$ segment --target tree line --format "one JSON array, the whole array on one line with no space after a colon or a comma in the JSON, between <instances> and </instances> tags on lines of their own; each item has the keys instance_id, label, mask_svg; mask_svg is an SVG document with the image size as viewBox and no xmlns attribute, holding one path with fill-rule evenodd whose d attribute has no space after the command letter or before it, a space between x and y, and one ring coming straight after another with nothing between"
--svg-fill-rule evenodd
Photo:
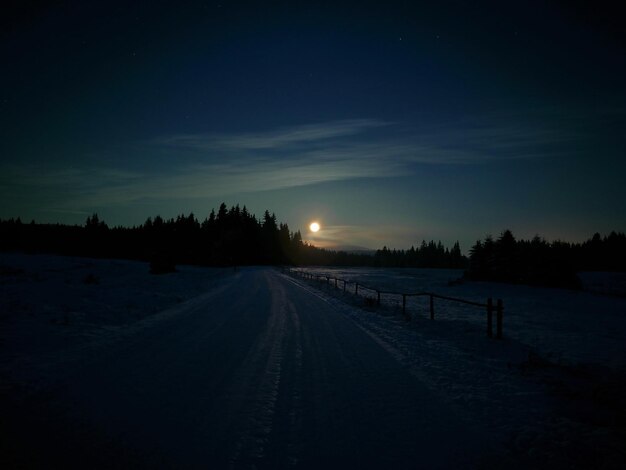
<instances>
[{"instance_id":1,"label":"tree line","mask_svg":"<svg viewBox=\"0 0 626 470\"><path fill-rule=\"evenodd\" d=\"M463 269L467 267L468 263L468 259L462 255L459 242L455 242L451 249L444 247L440 240L436 243L432 240L427 243L424 239L419 247L412 246L409 250L390 250L385 246L381 250L377 250L374 257L376 265L387 267L405 267L428 268L440 268Z\"/></svg>"},{"instance_id":2,"label":"tree line","mask_svg":"<svg viewBox=\"0 0 626 470\"><path fill-rule=\"evenodd\" d=\"M506 230L495 240L490 236L478 241L471 249L469 259L463 255L457 241L450 249L432 240L406 250L383 248L370 254L322 249L304 242L299 231L291 232L287 223L279 223L275 215L266 210L260 220L244 206L235 205L229 208L222 202L217 211L213 210L201 221L192 213L174 218L150 217L140 226L111 228L95 214L88 217L84 225L22 223L20 219L0 220L0 251L14 250L79 256L144 260L163 265L188 264L219 266L248 265L294 265L447 268L465 269L467 278L471 279L569 287L579 286L576 271L624 271L626 267L626 235L614 232L603 238L599 233L583 243L575 244L559 241L549 242L537 236L530 240L516 240L511 231Z\"/></svg>"},{"instance_id":3,"label":"tree line","mask_svg":"<svg viewBox=\"0 0 626 470\"><path fill-rule=\"evenodd\" d=\"M422 242L421 247L404 250L390 250L386 247L371 254L329 250L318 248L303 241L300 231L291 232L287 224L278 222L276 215L266 210L260 220L244 206L235 205L229 208L222 202L217 211L213 210L202 222L192 213L174 218L150 217L140 226L111 228L96 214L89 216L83 226L74 225L23 223L20 219L0 220L0 250L15 250L90 257L135 259L154 262L166 271L167 265L186 264L221 266L246 265L294 265L398 267L465 267L467 259L463 257L457 241L452 249L444 248L441 242Z\"/></svg>"},{"instance_id":4,"label":"tree line","mask_svg":"<svg viewBox=\"0 0 626 470\"><path fill-rule=\"evenodd\" d=\"M582 271L626 271L626 237L624 233L612 232L607 236L602 237L598 232L592 238L582 243L574 244L561 241L554 241L550 243L538 236L530 240L516 240L511 230L506 230L495 240L490 236L478 241L470 250L469 266L465 276L471 279L570 288L580 288L581 284L575 273Z\"/></svg>"},{"instance_id":5,"label":"tree line","mask_svg":"<svg viewBox=\"0 0 626 470\"><path fill-rule=\"evenodd\" d=\"M160 216L150 217L141 225L130 227L110 227L95 214L87 218L84 226L71 226L59 224L25 224L18 220L0 221L0 232L2 236L2 249L57 253L67 255L110 258L122 258L144 260L165 260L177 264L215 265L220 266L250 264L277 264L292 263L298 256L298 251L305 246L299 231L291 232L286 224L278 223L276 216L266 211L260 220L245 207L234 206L229 209L223 202L217 211L213 210L204 220L199 221L193 213L180 215L175 218L165 219Z\"/></svg>"}]
</instances>

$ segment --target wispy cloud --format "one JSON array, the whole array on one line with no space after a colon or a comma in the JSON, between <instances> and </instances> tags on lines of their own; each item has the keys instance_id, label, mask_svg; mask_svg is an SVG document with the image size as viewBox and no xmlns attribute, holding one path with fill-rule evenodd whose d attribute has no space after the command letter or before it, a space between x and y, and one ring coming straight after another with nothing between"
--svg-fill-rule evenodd
<instances>
[{"instance_id":1,"label":"wispy cloud","mask_svg":"<svg viewBox=\"0 0 626 470\"><path fill-rule=\"evenodd\" d=\"M287 148L316 145L320 143L360 134L372 129L388 126L390 124L383 121L371 119L360 119L356 120L345 120L283 128L263 133L219 134L181 134L168 136L155 139L154 143L180 149L183 148L200 151L283 150Z\"/></svg>"},{"instance_id":2,"label":"wispy cloud","mask_svg":"<svg viewBox=\"0 0 626 470\"><path fill-rule=\"evenodd\" d=\"M378 160L381 165L418 163L429 164L478 164L491 161L548 157L556 154L556 148L575 138L574 134L555 129L479 121L450 123L446 126L425 126L400 129L392 123L370 119L340 121L284 128L263 133L219 134L184 134L161 137L153 140L149 144L172 153L192 153L206 160L218 159L223 162L227 160L232 164L240 160L248 161L257 158L274 161L281 160L287 165L292 161L302 160L355 162L372 159Z\"/></svg>"},{"instance_id":3,"label":"wispy cloud","mask_svg":"<svg viewBox=\"0 0 626 470\"><path fill-rule=\"evenodd\" d=\"M0 180L6 189L14 192L39 190L43 195L46 188L64 188L65 204L53 200L56 210L73 210L153 200L227 197L232 194L264 191L361 178L386 178L412 174L419 170L419 165L472 165L514 159L543 158L557 154L564 142L573 137L556 131L495 124L475 123L439 128L420 128L404 129L391 123L372 119L358 119L288 127L261 133L217 134L184 134L164 136L142 143L140 151L144 156L152 152L171 157L163 165L150 167L146 163L140 171L131 171L125 168L60 168L44 170L31 167L6 167Z\"/></svg>"}]
</instances>

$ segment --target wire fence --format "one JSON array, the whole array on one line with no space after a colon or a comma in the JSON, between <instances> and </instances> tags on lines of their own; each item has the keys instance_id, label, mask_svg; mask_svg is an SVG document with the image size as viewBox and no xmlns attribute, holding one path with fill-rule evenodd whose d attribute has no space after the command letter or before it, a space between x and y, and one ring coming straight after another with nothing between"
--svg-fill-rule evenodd
<instances>
[{"instance_id":1,"label":"wire fence","mask_svg":"<svg viewBox=\"0 0 626 470\"><path fill-rule=\"evenodd\" d=\"M431 292L405 292L390 290L386 290L359 282L337 277L329 274L317 273L295 268L283 268L283 272L303 279L320 283L364 299L368 305L379 307L383 304L401 306L402 314L407 321L411 321L412 317L411 313L417 311L417 305L411 300L428 299L427 309L431 320L435 320L436 313L435 304L435 299L481 308L486 314L486 333L489 338L503 339L503 316L504 308L502 300L498 298L495 302L489 297L485 303L442 295ZM494 332L494 318L495 320L495 335Z\"/></svg>"}]
</instances>

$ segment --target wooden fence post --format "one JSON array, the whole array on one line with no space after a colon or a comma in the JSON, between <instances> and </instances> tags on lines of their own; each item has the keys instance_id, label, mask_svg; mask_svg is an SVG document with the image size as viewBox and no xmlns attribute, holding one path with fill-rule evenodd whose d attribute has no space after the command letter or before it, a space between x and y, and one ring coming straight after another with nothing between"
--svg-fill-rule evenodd
<instances>
[{"instance_id":1,"label":"wooden fence post","mask_svg":"<svg viewBox=\"0 0 626 470\"><path fill-rule=\"evenodd\" d=\"M343 291L345 294L346 290L346 280L343 280Z\"/></svg>"},{"instance_id":2,"label":"wooden fence post","mask_svg":"<svg viewBox=\"0 0 626 470\"><path fill-rule=\"evenodd\" d=\"M355 283L355 295L358 295L358 290L359 284L357 283L359 282Z\"/></svg>"},{"instance_id":3,"label":"wooden fence post","mask_svg":"<svg viewBox=\"0 0 626 470\"><path fill-rule=\"evenodd\" d=\"M338 281L336 277L335 280L335 288L338 288L338 283L337 285Z\"/></svg>"},{"instance_id":4,"label":"wooden fence post","mask_svg":"<svg viewBox=\"0 0 626 470\"><path fill-rule=\"evenodd\" d=\"M433 320L434 320L434 299L432 294L429 295L430 299L430 319Z\"/></svg>"},{"instance_id":5,"label":"wooden fence post","mask_svg":"<svg viewBox=\"0 0 626 470\"><path fill-rule=\"evenodd\" d=\"M490 338L494 337L493 336L493 327L492 323L493 309L493 305L492 298L488 298L487 305L487 336Z\"/></svg>"},{"instance_id":6,"label":"wooden fence post","mask_svg":"<svg viewBox=\"0 0 626 470\"><path fill-rule=\"evenodd\" d=\"M502 339L502 335L503 309L503 303L501 299L497 299L496 318L496 338L498 339Z\"/></svg>"},{"instance_id":7,"label":"wooden fence post","mask_svg":"<svg viewBox=\"0 0 626 470\"><path fill-rule=\"evenodd\" d=\"M380 306L380 291L376 290L377 294L377 305Z\"/></svg>"},{"instance_id":8,"label":"wooden fence post","mask_svg":"<svg viewBox=\"0 0 626 470\"><path fill-rule=\"evenodd\" d=\"M402 302L402 312L405 317L406 315L406 294L402 294L403 301Z\"/></svg>"}]
</instances>

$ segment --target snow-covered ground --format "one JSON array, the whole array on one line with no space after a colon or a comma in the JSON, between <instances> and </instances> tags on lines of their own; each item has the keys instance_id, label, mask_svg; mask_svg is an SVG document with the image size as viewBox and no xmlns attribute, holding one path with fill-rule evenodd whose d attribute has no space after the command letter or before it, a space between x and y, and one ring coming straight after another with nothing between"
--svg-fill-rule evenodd
<instances>
[{"instance_id":1,"label":"snow-covered ground","mask_svg":"<svg viewBox=\"0 0 626 470\"><path fill-rule=\"evenodd\" d=\"M617 296L626 297L626 272L582 272L578 274L585 290L596 293Z\"/></svg>"},{"instance_id":2,"label":"snow-covered ground","mask_svg":"<svg viewBox=\"0 0 626 470\"><path fill-rule=\"evenodd\" d=\"M298 280L329 296L350 317L423 381L497 432L505 441L514 461L530 468L623 468L626 452L623 444L626 434L626 301L623 297L600 295L592 292L479 282L448 283L461 277L462 272L453 270L341 268L302 268L307 272L358 282L378 289L405 292L428 292L480 302L490 297L504 301L504 340L486 339L486 312L479 308L435 299L435 321L429 320L429 298L408 298L406 305L413 317L408 323L401 315L401 297L382 295L380 307L372 306L376 293L362 289L358 297L354 296L354 285L348 283L346 295L340 281L335 289L333 282ZM619 288L620 275L589 273L582 280L593 279L613 291Z\"/></svg>"},{"instance_id":3,"label":"snow-covered ground","mask_svg":"<svg viewBox=\"0 0 626 470\"><path fill-rule=\"evenodd\" d=\"M231 270L178 266L176 274L150 275L148 263L123 260L106 260L48 255L27 255L16 253L0 253L0 344L3 352L0 367L9 362L12 371L30 382L43 379L52 365L76 356L79 348L91 348L100 343L114 341L128 334L134 324L166 309L177 305L204 292L216 283L231 274Z\"/></svg>"},{"instance_id":4,"label":"snow-covered ground","mask_svg":"<svg viewBox=\"0 0 626 470\"><path fill-rule=\"evenodd\" d=\"M626 336L626 298L595 293L601 285L605 291L615 292L622 288L623 273L581 273L586 290L582 291L481 282L448 282L462 278L462 270L341 268L302 268L303 271L344 279L382 290L402 292L429 292L486 304L488 298L503 300L504 310L503 333L511 340L517 341L531 352L562 365L595 364L617 368L626 369L626 348L623 343ZM435 320L461 330L474 328L479 335L486 331L486 309L435 299ZM429 318L429 297L407 297L407 309L416 321ZM389 311L401 311L402 297L398 295L381 295L381 302ZM376 293L360 287L360 295L373 298ZM347 298L352 302L363 304L362 299ZM354 284L347 284L348 291L354 292ZM342 285L339 281L338 286L342 291Z\"/></svg>"},{"instance_id":5,"label":"snow-covered ground","mask_svg":"<svg viewBox=\"0 0 626 470\"><path fill-rule=\"evenodd\" d=\"M409 301L412 321L403 320L396 300L390 297L378 309L349 293L262 267L233 270L180 267L177 273L153 276L145 263L0 253L0 423L13 437L0 443L0 457L38 465L52 454L57 462L102 467L201 467L213 458L217 468L311 468L333 464L377 468L400 462L400 468L621 468L626 458L623 444L626 433L626 348L626 299L590 293L485 283L447 284L461 272L432 270L332 270L334 275L389 290L426 291L483 302L489 297L504 299L504 340L487 340L483 310L436 300L434 321L429 320L427 299Z\"/></svg>"}]
</instances>

